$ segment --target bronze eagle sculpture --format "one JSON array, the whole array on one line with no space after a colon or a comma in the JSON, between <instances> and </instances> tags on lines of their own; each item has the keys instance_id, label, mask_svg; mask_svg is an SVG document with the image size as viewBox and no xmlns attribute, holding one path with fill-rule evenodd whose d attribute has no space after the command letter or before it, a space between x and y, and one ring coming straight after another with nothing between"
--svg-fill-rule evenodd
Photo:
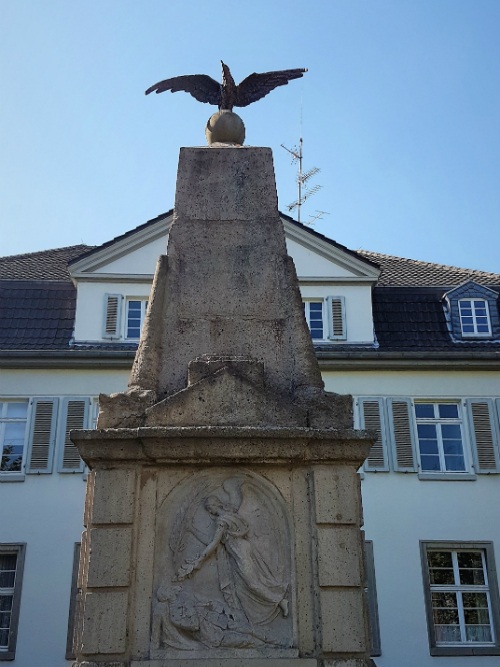
<instances>
[{"instance_id":1,"label":"bronze eagle sculpture","mask_svg":"<svg viewBox=\"0 0 500 667\"><path fill-rule=\"evenodd\" d=\"M188 92L198 101L218 106L219 110L227 110L231 111L233 107L244 107L262 98L277 87L288 84L289 81L303 76L307 69L294 69L261 73L254 73L245 78L240 84L236 85L230 71L229 67L222 62L222 83L220 84L209 76L200 74L180 76L167 79L152 86L145 91L146 96L152 92L160 93L169 90L173 93L180 91Z\"/></svg>"}]
</instances>

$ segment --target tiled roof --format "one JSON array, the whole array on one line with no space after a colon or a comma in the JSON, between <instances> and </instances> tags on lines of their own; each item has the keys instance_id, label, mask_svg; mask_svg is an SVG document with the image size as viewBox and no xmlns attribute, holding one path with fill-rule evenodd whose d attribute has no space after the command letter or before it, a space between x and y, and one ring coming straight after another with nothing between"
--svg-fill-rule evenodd
<instances>
[{"instance_id":1,"label":"tiled roof","mask_svg":"<svg viewBox=\"0 0 500 667\"><path fill-rule=\"evenodd\" d=\"M32 280L55 281L69 281L68 262L72 259L91 250L93 246L82 244L78 245L31 253L9 256L0 258L0 280L14 280L25 281Z\"/></svg>"},{"instance_id":2,"label":"tiled roof","mask_svg":"<svg viewBox=\"0 0 500 667\"><path fill-rule=\"evenodd\" d=\"M446 290L442 288L404 288L376 287L373 291L374 326L380 351L445 351L500 350L500 341L476 341L454 342L450 336L443 308L442 298Z\"/></svg>"},{"instance_id":3,"label":"tiled roof","mask_svg":"<svg viewBox=\"0 0 500 667\"><path fill-rule=\"evenodd\" d=\"M45 281L0 281L0 348L4 350L46 350L67 348L73 331L76 301L76 290L72 283L53 282Z\"/></svg>"},{"instance_id":4,"label":"tiled roof","mask_svg":"<svg viewBox=\"0 0 500 667\"><path fill-rule=\"evenodd\" d=\"M418 286L427 287L445 286L449 287L459 285L470 279L480 284L489 286L500 285L500 275L482 271L438 264L394 256L363 250L356 250L357 254L378 264L382 270L378 283L379 287L392 286Z\"/></svg>"}]
</instances>

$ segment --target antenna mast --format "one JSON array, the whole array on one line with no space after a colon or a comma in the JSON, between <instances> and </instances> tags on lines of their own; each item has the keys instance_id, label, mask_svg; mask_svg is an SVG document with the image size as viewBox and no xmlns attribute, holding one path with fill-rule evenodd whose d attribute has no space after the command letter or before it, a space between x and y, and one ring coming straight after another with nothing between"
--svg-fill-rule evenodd
<instances>
[{"instance_id":1,"label":"antenna mast","mask_svg":"<svg viewBox=\"0 0 500 667\"><path fill-rule=\"evenodd\" d=\"M287 208L290 212L297 206L297 219L300 224L301 220L301 206L307 199L318 191L323 186L319 185L314 186L311 190L307 190L308 186L307 181L313 176L320 172L320 168L314 167L303 173L303 140L301 136L299 142L299 147L296 146L292 149L287 148L284 144L280 144L292 157L292 164L298 161L298 172L297 176L298 192L298 199L294 202L287 206ZM318 216L306 224L311 224ZM302 194L303 186L306 191L304 195Z\"/></svg>"}]
</instances>

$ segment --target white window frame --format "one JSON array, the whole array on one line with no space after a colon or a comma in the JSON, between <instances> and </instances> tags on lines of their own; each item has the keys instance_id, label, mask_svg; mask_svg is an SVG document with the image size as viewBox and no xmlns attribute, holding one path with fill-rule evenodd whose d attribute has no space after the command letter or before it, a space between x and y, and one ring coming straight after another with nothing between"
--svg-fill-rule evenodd
<instances>
[{"instance_id":1,"label":"white window frame","mask_svg":"<svg viewBox=\"0 0 500 667\"><path fill-rule=\"evenodd\" d=\"M419 470L422 474L431 476L450 475L455 475L462 476L471 474L471 464L467 449L465 415L464 405L462 400L450 400L437 398L430 398L428 399L420 398L417 400L413 400L413 415L416 427L415 430ZM447 470L446 467L442 435L440 425L459 425L461 434L462 450L464 461L464 470ZM421 463L421 458L420 443L418 433L418 424L434 424L437 426L436 431L438 447L438 452L441 470L437 471L424 470ZM416 406L420 404L434 404L434 415L437 415L437 404L446 405L444 404L456 405L458 409L458 418L442 418L434 416L433 418L416 417Z\"/></svg>"},{"instance_id":2,"label":"white window frame","mask_svg":"<svg viewBox=\"0 0 500 667\"><path fill-rule=\"evenodd\" d=\"M25 422L25 427L23 449L21 468L19 471L4 471L0 470L0 478L7 479L16 477L24 479L24 473L26 462L26 457L28 448L29 430L29 426L31 418L31 398L18 397L0 398L0 404L2 404L0 408L0 463L3 457L5 426L8 423L18 423ZM27 414L25 418L11 418L7 417L7 405L13 403L27 403Z\"/></svg>"},{"instance_id":3,"label":"white window frame","mask_svg":"<svg viewBox=\"0 0 500 667\"><path fill-rule=\"evenodd\" d=\"M491 542L474 543L470 542L421 542L421 555L430 649L430 654L434 656L458 655L500 655L500 605L493 547ZM460 582L457 557L458 552L481 552L482 564L485 584L464 585L459 583L444 585L431 584L427 554L431 551L448 551L452 553L452 559L455 582ZM432 600L432 592L452 592L457 594L457 606L459 618L459 624L462 641L458 642L438 642L436 638ZM465 634L465 623L462 593L477 592L486 593L492 638L492 642L475 642L467 641Z\"/></svg>"},{"instance_id":4,"label":"white window frame","mask_svg":"<svg viewBox=\"0 0 500 667\"><path fill-rule=\"evenodd\" d=\"M124 325L124 340L129 341L138 341L142 332L143 327L148 304L149 300L149 297L131 296L126 298L125 316ZM128 324L129 304L132 302L141 302L140 321L140 332L139 337L128 337Z\"/></svg>"},{"instance_id":5,"label":"white window frame","mask_svg":"<svg viewBox=\"0 0 500 667\"><path fill-rule=\"evenodd\" d=\"M467 297L458 300L460 324L462 337L491 337L492 331L488 300L483 298ZM488 332L478 332L477 327L477 317L474 302L481 301L484 303L488 326ZM473 322L474 332L464 332L464 327L462 311L462 302L471 302L471 311Z\"/></svg>"},{"instance_id":6,"label":"white window frame","mask_svg":"<svg viewBox=\"0 0 500 667\"><path fill-rule=\"evenodd\" d=\"M9 631L9 640L7 648L0 649L0 661L11 661L15 659L19 618L24 563L26 547L26 543L6 544L0 544L0 554L16 554L17 556L14 586L8 589L4 589L0 588L0 594L5 595L12 595L13 599L12 604Z\"/></svg>"},{"instance_id":7,"label":"white window frame","mask_svg":"<svg viewBox=\"0 0 500 667\"><path fill-rule=\"evenodd\" d=\"M321 303L322 322L323 336L322 338L313 338L311 337L313 342L324 342L328 340L328 320L326 316L325 308L326 302L324 298L317 298L312 297L308 298L304 298L302 299L304 306L304 314L308 327L311 332L310 317L310 303Z\"/></svg>"}]
</instances>

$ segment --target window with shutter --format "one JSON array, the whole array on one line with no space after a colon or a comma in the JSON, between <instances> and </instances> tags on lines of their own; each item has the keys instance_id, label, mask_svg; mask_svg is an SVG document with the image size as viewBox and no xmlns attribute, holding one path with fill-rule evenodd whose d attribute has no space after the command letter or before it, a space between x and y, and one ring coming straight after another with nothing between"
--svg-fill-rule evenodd
<instances>
[{"instance_id":1,"label":"window with shutter","mask_svg":"<svg viewBox=\"0 0 500 667\"><path fill-rule=\"evenodd\" d=\"M377 431L378 437L377 441L372 446L368 457L365 462L364 467L364 471L389 471L387 447L386 421L384 407L384 403L382 398L359 398L357 402L359 407L360 423L361 428Z\"/></svg>"},{"instance_id":2,"label":"window with shutter","mask_svg":"<svg viewBox=\"0 0 500 667\"><path fill-rule=\"evenodd\" d=\"M53 457L55 440L57 418L58 398L33 398L28 459L26 469L26 473L39 474L46 474L52 472Z\"/></svg>"},{"instance_id":3,"label":"window with shutter","mask_svg":"<svg viewBox=\"0 0 500 667\"><path fill-rule=\"evenodd\" d=\"M70 473L83 471L83 463L81 459L77 448L71 440L69 435L71 430L87 428L90 403L90 398L65 398L63 404L64 428L60 430L59 441L59 464L58 471L62 473Z\"/></svg>"},{"instance_id":4,"label":"window with shutter","mask_svg":"<svg viewBox=\"0 0 500 667\"><path fill-rule=\"evenodd\" d=\"M336 339L345 340L346 336L345 298L342 296L329 296L327 299L327 305L329 320L329 339Z\"/></svg>"},{"instance_id":5,"label":"window with shutter","mask_svg":"<svg viewBox=\"0 0 500 667\"><path fill-rule=\"evenodd\" d=\"M496 473L500 473L500 466L498 446L498 436L494 419L493 404L491 399L471 399L466 401L474 456L475 472L481 474Z\"/></svg>"},{"instance_id":6,"label":"window with shutter","mask_svg":"<svg viewBox=\"0 0 500 667\"><path fill-rule=\"evenodd\" d=\"M401 472L416 472L415 439L411 410L411 403L409 398L392 398L387 401L389 424L389 430L391 438L391 445L393 464L394 470Z\"/></svg>"},{"instance_id":7,"label":"window with shutter","mask_svg":"<svg viewBox=\"0 0 500 667\"><path fill-rule=\"evenodd\" d=\"M121 338L121 309L123 298L123 296L118 294L105 294L105 301L104 323L103 332L103 338L116 339Z\"/></svg>"}]
</instances>

